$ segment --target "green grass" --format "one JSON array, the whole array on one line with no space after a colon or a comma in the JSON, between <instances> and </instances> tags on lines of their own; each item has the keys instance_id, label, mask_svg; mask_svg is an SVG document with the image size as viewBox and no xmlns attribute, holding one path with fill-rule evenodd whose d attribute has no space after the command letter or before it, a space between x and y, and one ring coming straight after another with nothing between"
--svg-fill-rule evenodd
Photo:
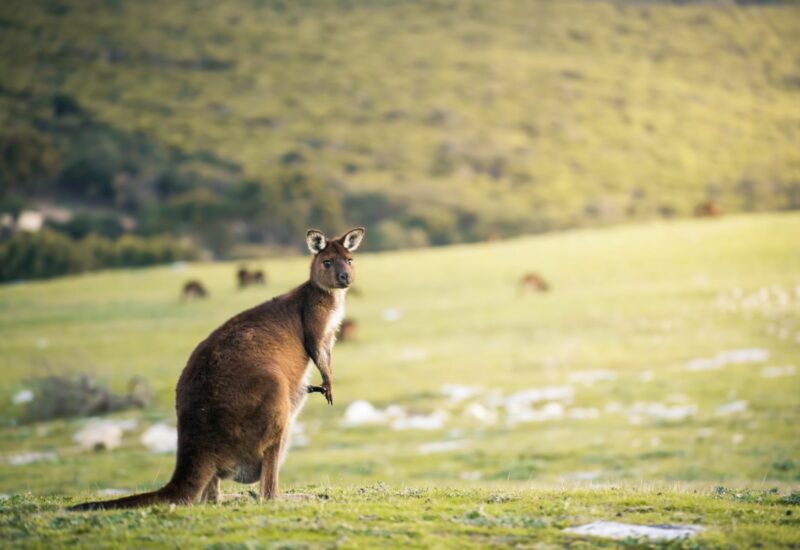
<instances>
[{"instance_id":1,"label":"green grass","mask_svg":"<svg viewBox=\"0 0 800 550\"><path fill-rule=\"evenodd\" d=\"M159 507L142 510L78 514L64 512L63 507L76 499L19 495L0 503L0 530L6 544L21 547L69 547L136 547L159 548L192 547L221 548L431 548L463 548L555 546L587 547L619 545L561 532L564 527L605 518L634 523L704 524L706 529L690 541L661 545L676 548L753 547L788 547L799 544L797 506L770 492L744 495L705 490L645 487L627 488L569 488L505 491L454 489L394 489L379 484L355 488L306 488L319 498L305 502L289 501L260 504L245 500L193 509Z\"/></svg>"},{"instance_id":2,"label":"green grass","mask_svg":"<svg viewBox=\"0 0 800 550\"><path fill-rule=\"evenodd\" d=\"M355 546L479 546L570 542L558 529L593 519L620 519L644 523L698 523L709 527L696 541L709 546L798 545L796 492L800 486L799 375L800 315L800 214L773 214L577 231L482 244L403 252L357 255L357 284L363 296L348 298L348 314L359 322L358 341L337 345L334 361L335 407L314 395L300 416L311 444L292 450L282 472L283 488L327 494L331 499L309 503L248 504L65 516L61 508L103 488L138 490L162 485L171 473L173 456L150 454L139 442L139 433L158 419L174 423L173 386L194 345L232 314L294 286L306 277L308 258L292 257L262 263L270 278L266 288L236 291L233 264L193 264L186 267L120 271L0 287L0 493L5 493L0 538L31 546L71 544L159 546L253 541ZM10 397L49 368L93 372L121 393L132 374L146 375L156 390L157 400L149 409L116 415L141 421L118 450L82 453L71 440L83 419L17 426L21 410ZM463 415L467 402L489 403L491 390L507 395L522 389L572 385L575 395L565 410L597 408L598 419L565 418L509 425L501 408L499 422L485 426ZM394 403L418 412L449 411L444 430L395 431L386 426L344 428L341 421L347 404L363 398L382 408ZM690 371L687 362L742 348L760 348L770 353L765 362L728 365L717 370ZM673 421L634 415L637 402L696 407L693 415ZM519 295L515 284L526 271L540 271L554 286L548 294ZM484 395L452 405L439 391L446 382L483 387ZM208 301L181 303L177 298L184 279L201 278L212 293ZM12 466L7 458L27 451L56 452L54 461ZM458 440L458 449L422 455L420 445ZM573 378L583 371L608 371L614 378L587 384ZM747 402L745 411L719 416L718 406L740 400ZM764 368L795 366L794 376L763 377ZM387 308L399 308L403 315L393 323L381 318ZM226 492L244 490L231 482Z\"/></svg>"}]
</instances>

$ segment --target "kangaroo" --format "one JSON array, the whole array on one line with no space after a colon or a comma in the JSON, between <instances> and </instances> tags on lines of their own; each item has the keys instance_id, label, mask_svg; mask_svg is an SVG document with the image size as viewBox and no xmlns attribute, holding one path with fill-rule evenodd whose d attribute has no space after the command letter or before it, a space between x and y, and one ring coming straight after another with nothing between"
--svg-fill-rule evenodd
<instances>
[{"instance_id":1,"label":"kangaroo","mask_svg":"<svg viewBox=\"0 0 800 550\"><path fill-rule=\"evenodd\" d=\"M519 292L523 293L531 291L546 292L550 290L550 285L542 276L537 273L527 273L519 280Z\"/></svg>"},{"instance_id":2,"label":"kangaroo","mask_svg":"<svg viewBox=\"0 0 800 550\"><path fill-rule=\"evenodd\" d=\"M204 298L208 296L208 292L199 280L190 280L185 283L183 287L181 295L181 299L187 299Z\"/></svg>"},{"instance_id":3,"label":"kangaroo","mask_svg":"<svg viewBox=\"0 0 800 550\"><path fill-rule=\"evenodd\" d=\"M178 445L175 470L169 482L159 490L108 501L83 503L69 509L74 511L139 507L161 503L190 504L198 500L216 502L220 500L220 479L232 479L241 483L260 483L260 498L273 499L278 496L278 473L288 449L291 426L311 392L322 392L329 404L333 405L332 354L336 331L344 315L345 295L354 278L352 252L358 248L365 234L364 228L358 227L331 241L319 230L309 230L306 239L312 258L309 280L285 294L238 314L213 332L194 349L179 379L176 390ZM313 363L322 376L322 386L307 386Z\"/></svg>"},{"instance_id":4,"label":"kangaroo","mask_svg":"<svg viewBox=\"0 0 800 550\"><path fill-rule=\"evenodd\" d=\"M263 271L259 270L249 271L244 266L237 271L237 276L238 284L240 289L255 285L259 285L263 286L266 285L266 278Z\"/></svg>"}]
</instances>

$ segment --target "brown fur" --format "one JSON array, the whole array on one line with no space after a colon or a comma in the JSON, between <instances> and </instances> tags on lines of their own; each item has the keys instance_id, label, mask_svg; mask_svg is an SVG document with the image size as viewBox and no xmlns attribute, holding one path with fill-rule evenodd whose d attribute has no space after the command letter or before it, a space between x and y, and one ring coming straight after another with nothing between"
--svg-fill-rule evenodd
<instances>
[{"instance_id":1,"label":"brown fur","mask_svg":"<svg viewBox=\"0 0 800 550\"><path fill-rule=\"evenodd\" d=\"M204 298L208 296L208 293L205 288L200 281L194 280L190 280L185 283L183 287L181 295L182 299L187 299Z\"/></svg>"},{"instance_id":2,"label":"brown fur","mask_svg":"<svg viewBox=\"0 0 800 550\"><path fill-rule=\"evenodd\" d=\"M226 322L196 347L181 375L176 388L178 447L175 470L170 481L160 490L109 501L84 503L70 510L127 508L162 503L189 504L198 500L218 501L220 479L231 479L243 483L260 482L260 497L269 499L277 497L279 468L288 447L291 425L310 391L322 391L332 405L332 375L331 354L336 326L329 320L353 279L351 250L358 248L364 228L358 228L333 241L327 241L321 233L310 231L307 239L314 255L309 280L287 293L239 314ZM323 386L307 386L304 378L312 361L322 374Z\"/></svg>"},{"instance_id":3,"label":"brown fur","mask_svg":"<svg viewBox=\"0 0 800 550\"><path fill-rule=\"evenodd\" d=\"M519 284L519 288L521 292L527 292L531 291L542 292L546 292L550 290L550 286L546 280L540 275L536 273L528 273L521 278Z\"/></svg>"},{"instance_id":4,"label":"brown fur","mask_svg":"<svg viewBox=\"0 0 800 550\"><path fill-rule=\"evenodd\" d=\"M266 286L266 276L262 270L257 270L249 271L246 267L241 267L237 272L237 277L239 288L245 288L249 286L255 285Z\"/></svg>"},{"instance_id":5,"label":"brown fur","mask_svg":"<svg viewBox=\"0 0 800 550\"><path fill-rule=\"evenodd\" d=\"M722 215L723 211L720 205L713 201L707 201L697 205L695 209L695 216L700 217L718 217Z\"/></svg>"}]
</instances>

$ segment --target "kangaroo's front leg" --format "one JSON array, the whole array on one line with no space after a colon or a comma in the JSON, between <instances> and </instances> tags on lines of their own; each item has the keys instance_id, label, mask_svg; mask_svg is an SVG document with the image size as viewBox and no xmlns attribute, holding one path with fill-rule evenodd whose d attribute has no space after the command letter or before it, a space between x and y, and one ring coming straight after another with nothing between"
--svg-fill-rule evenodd
<instances>
[{"instance_id":1,"label":"kangaroo's front leg","mask_svg":"<svg viewBox=\"0 0 800 550\"><path fill-rule=\"evenodd\" d=\"M331 343L330 339L321 346L317 347L308 344L313 344L313 339L308 338L306 342L306 349L309 356L317 367L322 377L322 386L308 386L306 390L310 393L320 392L324 394L328 403L333 405L332 387Z\"/></svg>"}]
</instances>

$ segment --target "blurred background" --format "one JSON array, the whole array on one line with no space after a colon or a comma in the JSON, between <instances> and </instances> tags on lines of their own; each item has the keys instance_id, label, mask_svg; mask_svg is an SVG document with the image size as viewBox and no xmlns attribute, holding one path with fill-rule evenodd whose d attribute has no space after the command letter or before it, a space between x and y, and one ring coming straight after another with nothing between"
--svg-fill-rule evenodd
<instances>
[{"instance_id":1,"label":"blurred background","mask_svg":"<svg viewBox=\"0 0 800 550\"><path fill-rule=\"evenodd\" d=\"M800 477L800 394L796 368L800 353L800 5L789 1L303 1L4 1L0 7L0 282L0 491L124 491L163 483L171 471L174 442L174 384L194 345L228 317L305 280L304 231L315 226L333 235L359 224L368 229L335 360L336 408L313 396L302 417L284 474L288 484L345 484L371 480L433 484L666 480L708 483L796 484Z\"/></svg>"}]
</instances>

